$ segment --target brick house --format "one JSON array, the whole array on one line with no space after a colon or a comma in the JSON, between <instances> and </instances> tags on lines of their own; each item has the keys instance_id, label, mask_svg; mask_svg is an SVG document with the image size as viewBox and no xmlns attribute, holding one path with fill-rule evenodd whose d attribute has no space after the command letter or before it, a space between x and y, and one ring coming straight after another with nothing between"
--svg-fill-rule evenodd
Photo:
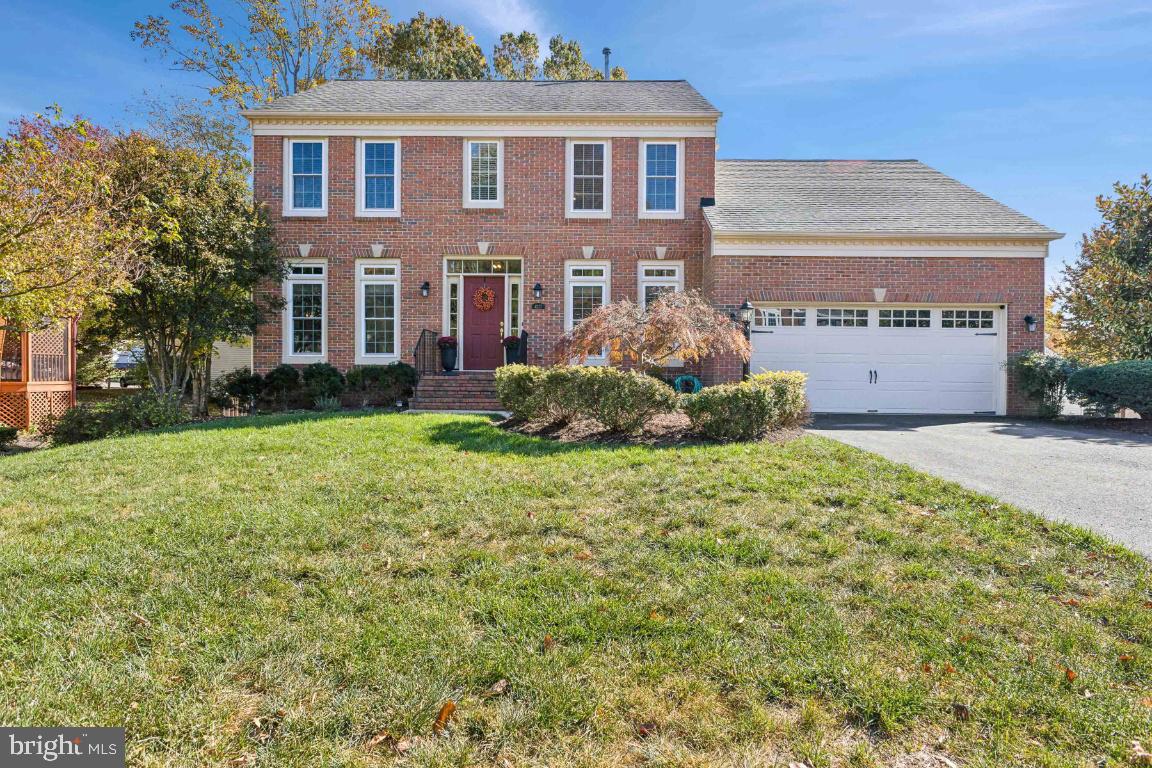
<instances>
[{"instance_id":1,"label":"brick house","mask_svg":"<svg viewBox=\"0 0 1152 768\"><path fill-rule=\"evenodd\" d=\"M254 134L255 196L277 219L277 239L290 264L284 312L259 328L252 349L256 370L327 360L339 368L414 359L442 334L459 339L459 377L425 376L419 389L426 403L464 408L487 404L482 383L503 360L502 337L526 334L528 363L550 363L560 335L602 303L627 297L648 300L668 289L699 289L727 313L751 301L752 369L805 369L814 411L1015 414L1028 408L1008 384L1002 363L1010 352L1042 348L1044 258L1057 233L916 161L730 161L715 159L719 112L686 81L512 82L334 81L245 113ZM713 359L700 372L707 383L740 378L741 361Z\"/></svg>"}]
</instances>

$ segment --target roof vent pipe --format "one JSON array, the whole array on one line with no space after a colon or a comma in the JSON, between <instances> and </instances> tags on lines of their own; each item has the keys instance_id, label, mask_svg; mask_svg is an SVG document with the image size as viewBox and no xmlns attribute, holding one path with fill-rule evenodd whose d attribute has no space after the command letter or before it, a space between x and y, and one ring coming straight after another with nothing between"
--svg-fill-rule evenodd
<instances>
[{"instance_id":1,"label":"roof vent pipe","mask_svg":"<svg viewBox=\"0 0 1152 768\"><path fill-rule=\"evenodd\" d=\"M603 76L604 80L610 80L610 56L612 52L610 48L606 47L602 51L604 58L604 63Z\"/></svg>"}]
</instances>

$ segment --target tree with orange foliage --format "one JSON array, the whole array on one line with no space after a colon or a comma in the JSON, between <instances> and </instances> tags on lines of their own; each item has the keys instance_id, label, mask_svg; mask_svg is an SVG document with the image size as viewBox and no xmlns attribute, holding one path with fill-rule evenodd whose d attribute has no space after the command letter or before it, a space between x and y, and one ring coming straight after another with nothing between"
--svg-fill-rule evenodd
<instances>
[{"instance_id":1,"label":"tree with orange foliage","mask_svg":"<svg viewBox=\"0 0 1152 768\"><path fill-rule=\"evenodd\" d=\"M617 365L628 364L645 369L658 368L674 358L689 363L697 362L708 356L734 354L745 360L749 360L751 349L740 325L718 311L696 291L665 293L645 307L626 299L601 306L563 337L558 344L558 351L563 359L574 359L583 364L589 356L598 356L607 348L610 362Z\"/></svg>"}]
</instances>

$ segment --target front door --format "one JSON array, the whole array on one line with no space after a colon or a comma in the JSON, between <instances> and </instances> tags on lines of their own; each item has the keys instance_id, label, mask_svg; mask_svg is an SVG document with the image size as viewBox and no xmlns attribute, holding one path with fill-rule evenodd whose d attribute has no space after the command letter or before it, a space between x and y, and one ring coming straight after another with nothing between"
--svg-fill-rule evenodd
<instances>
[{"instance_id":1,"label":"front door","mask_svg":"<svg viewBox=\"0 0 1152 768\"><path fill-rule=\"evenodd\" d=\"M503 364L502 328L505 308L504 281L503 276L465 276L463 280L462 344L463 350L462 368L466 370L492 370Z\"/></svg>"}]
</instances>

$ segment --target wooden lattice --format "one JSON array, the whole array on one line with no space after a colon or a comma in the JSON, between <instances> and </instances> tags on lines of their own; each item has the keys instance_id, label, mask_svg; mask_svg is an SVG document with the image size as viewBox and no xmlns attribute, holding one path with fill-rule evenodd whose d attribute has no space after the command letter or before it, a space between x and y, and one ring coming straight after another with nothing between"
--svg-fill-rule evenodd
<instances>
[{"instance_id":1,"label":"wooden lattice","mask_svg":"<svg viewBox=\"0 0 1152 768\"><path fill-rule=\"evenodd\" d=\"M47 417L60 415L70 407L71 401L71 396L69 392L59 391L55 392L34 392L30 394L31 416L31 425L38 425Z\"/></svg>"},{"instance_id":2,"label":"wooden lattice","mask_svg":"<svg viewBox=\"0 0 1152 768\"><path fill-rule=\"evenodd\" d=\"M23 393L0 393L0 423L21 429L27 428L27 412L25 396Z\"/></svg>"},{"instance_id":3,"label":"wooden lattice","mask_svg":"<svg viewBox=\"0 0 1152 768\"><path fill-rule=\"evenodd\" d=\"M32 354L57 355L64 355L67 350L67 331L59 328L54 328L30 333L30 350Z\"/></svg>"}]
</instances>

